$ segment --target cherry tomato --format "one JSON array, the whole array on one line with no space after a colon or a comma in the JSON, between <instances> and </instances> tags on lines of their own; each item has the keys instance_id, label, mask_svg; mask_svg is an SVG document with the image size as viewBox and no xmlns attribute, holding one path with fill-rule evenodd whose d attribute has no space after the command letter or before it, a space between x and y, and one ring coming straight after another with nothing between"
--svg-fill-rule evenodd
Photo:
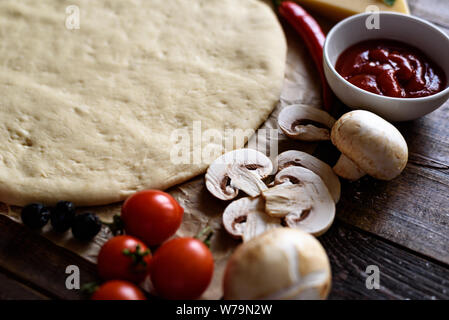
<instances>
[{"instance_id":1,"label":"cherry tomato","mask_svg":"<svg viewBox=\"0 0 449 320\"><path fill-rule=\"evenodd\" d=\"M116 280L112 280L114 281L109 281L100 286L94 293L91 298L91 300L146 300L146 298L142 291L134 284L126 281Z\"/></svg>"},{"instance_id":2,"label":"cherry tomato","mask_svg":"<svg viewBox=\"0 0 449 320\"><path fill-rule=\"evenodd\" d=\"M193 238L176 238L165 243L158 249L154 255L150 268L150 274L153 285L157 293L164 298L169 299L179 299L192 300L200 297L209 285L212 278L214 267L214 262L212 254L205 244L198 240Z\"/></svg>"},{"instance_id":3,"label":"cherry tomato","mask_svg":"<svg viewBox=\"0 0 449 320\"><path fill-rule=\"evenodd\" d=\"M103 245L98 256L97 266L99 275L105 280L111 280L116 279L125 280L137 283L142 282L149 273L149 265L151 258L150 252L146 245L141 241L131 236L118 236L111 239Z\"/></svg>"},{"instance_id":4,"label":"cherry tomato","mask_svg":"<svg viewBox=\"0 0 449 320\"><path fill-rule=\"evenodd\" d=\"M127 233L140 239L150 246L158 245L162 243L174 234L181 224L184 211L183 209L172 196L164 192L155 190L145 190L137 193L128 198L123 205L121 217Z\"/></svg>"}]
</instances>

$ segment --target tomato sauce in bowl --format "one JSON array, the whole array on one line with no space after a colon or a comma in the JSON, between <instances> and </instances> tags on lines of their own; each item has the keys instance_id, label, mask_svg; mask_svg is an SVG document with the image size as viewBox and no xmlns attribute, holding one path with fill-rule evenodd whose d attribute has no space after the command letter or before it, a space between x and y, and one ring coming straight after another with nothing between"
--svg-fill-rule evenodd
<instances>
[{"instance_id":1,"label":"tomato sauce in bowl","mask_svg":"<svg viewBox=\"0 0 449 320\"><path fill-rule=\"evenodd\" d=\"M378 39L360 42L354 45L345 50L339 57L336 64L336 70L341 76L354 85L364 90L380 95L401 98L416 98L428 96L438 93L446 88L446 77L442 69L432 61L422 52L419 49L398 41L383 39Z\"/></svg>"}]
</instances>

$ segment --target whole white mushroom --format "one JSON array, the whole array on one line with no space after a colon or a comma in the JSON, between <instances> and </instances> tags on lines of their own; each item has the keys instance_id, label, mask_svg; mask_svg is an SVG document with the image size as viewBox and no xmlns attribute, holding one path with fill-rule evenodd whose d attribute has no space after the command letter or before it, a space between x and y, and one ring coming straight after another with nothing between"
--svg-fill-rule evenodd
<instances>
[{"instance_id":1,"label":"whole white mushroom","mask_svg":"<svg viewBox=\"0 0 449 320\"><path fill-rule=\"evenodd\" d=\"M259 236L254 238L238 247L228 262L224 277L224 298L231 300L257 300L261 299L280 300L288 299L301 300L315 300L326 299L329 293L331 284L331 271L329 262L326 252L318 240L311 235L298 229L284 228L276 228L268 231Z\"/></svg>"},{"instance_id":2,"label":"whole white mushroom","mask_svg":"<svg viewBox=\"0 0 449 320\"><path fill-rule=\"evenodd\" d=\"M408 160L408 149L406 141L399 131L391 124L382 118L371 112L363 110L357 110L345 114L336 122L332 129L331 136L332 143L342 152L342 155L337 163L333 168L336 174L343 178L350 180L357 180L367 174L377 179L384 180L391 180L397 177L404 169Z\"/></svg>"}]
</instances>

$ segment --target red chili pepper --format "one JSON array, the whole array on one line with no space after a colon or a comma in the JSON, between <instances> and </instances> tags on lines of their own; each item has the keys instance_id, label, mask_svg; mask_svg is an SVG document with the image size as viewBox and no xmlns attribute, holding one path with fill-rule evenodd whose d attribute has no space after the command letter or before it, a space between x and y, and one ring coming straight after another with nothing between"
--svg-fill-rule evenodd
<instances>
[{"instance_id":1,"label":"red chili pepper","mask_svg":"<svg viewBox=\"0 0 449 320\"><path fill-rule=\"evenodd\" d=\"M324 107L326 111L331 112L334 100L334 95L327 82L325 77L323 65L323 47L325 40L325 36L315 19L305 11L302 7L295 3L290 1L283 1L279 6L279 14L286 19L293 28L297 31L304 41L315 63L320 75L323 91L323 97Z\"/></svg>"}]
</instances>

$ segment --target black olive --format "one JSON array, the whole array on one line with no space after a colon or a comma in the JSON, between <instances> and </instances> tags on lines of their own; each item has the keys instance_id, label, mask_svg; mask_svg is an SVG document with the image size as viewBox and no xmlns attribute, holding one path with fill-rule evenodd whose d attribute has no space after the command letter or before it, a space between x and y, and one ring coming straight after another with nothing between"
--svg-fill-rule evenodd
<instances>
[{"instance_id":1,"label":"black olive","mask_svg":"<svg viewBox=\"0 0 449 320\"><path fill-rule=\"evenodd\" d=\"M35 229L39 229L45 226L48 222L50 218L50 210L42 204L36 203L26 205L21 212L21 217L24 224L29 227Z\"/></svg>"},{"instance_id":2,"label":"black olive","mask_svg":"<svg viewBox=\"0 0 449 320\"><path fill-rule=\"evenodd\" d=\"M101 229L102 224L99 218L95 214L91 213L84 213L75 216L72 225L72 233L75 238L82 241L87 241L92 239L98 234Z\"/></svg>"},{"instance_id":3,"label":"black olive","mask_svg":"<svg viewBox=\"0 0 449 320\"><path fill-rule=\"evenodd\" d=\"M61 233L65 232L70 229L72 223L75 216L75 206L72 202L64 201L59 201L56 205L51 211L51 224L53 228L56 232L61 232Z\"/></svg>"}]
</instances>

